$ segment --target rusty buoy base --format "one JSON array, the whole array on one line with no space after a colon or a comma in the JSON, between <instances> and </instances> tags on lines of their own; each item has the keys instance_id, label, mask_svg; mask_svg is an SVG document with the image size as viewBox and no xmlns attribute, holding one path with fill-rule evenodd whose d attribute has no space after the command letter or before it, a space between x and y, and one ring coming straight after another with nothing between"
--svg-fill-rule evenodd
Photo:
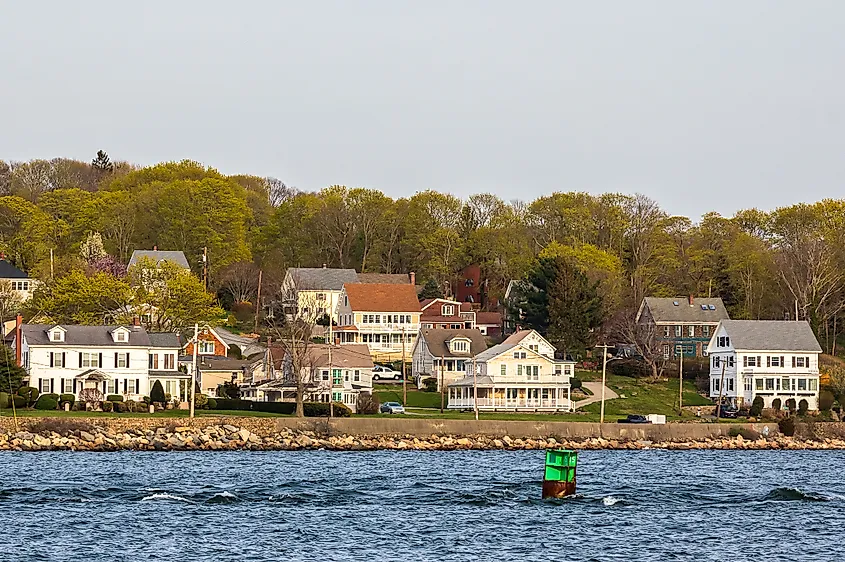
<instances>
[{"instance_id":1,"label":"rusty buoy base","mask_svg":"<svg viewBox=\"0 0 845 562\"><path fill-rule=\"evenodd\" d=\"M576 481L552 481L544 480L542 488L542 499L553 498L561 498L575 494L576 490Z\"/></svg>"}]
</instances>

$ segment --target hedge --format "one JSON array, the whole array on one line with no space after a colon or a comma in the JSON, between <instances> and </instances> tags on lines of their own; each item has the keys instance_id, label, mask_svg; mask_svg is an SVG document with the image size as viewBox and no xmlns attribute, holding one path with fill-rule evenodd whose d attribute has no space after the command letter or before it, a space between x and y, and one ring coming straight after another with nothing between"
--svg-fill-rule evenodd
<instances>
[{"instance_id":1,"label":"hedge","mask_svg":"<svg viewBox=\"0 0 845 562\"><path fill-rule=\"evenodd\" d=\"M10 408L10 396L8 393L4 392L0 392L0 408L6 409L5 408Z\"/></svg>"},{"instance_id":2,"label":"hedge","mask_svg":"<svg viewBox=\"0 0 845 562\"><path fill-rule=\"evenodd\" d=\"M35 408L39 410L56 410L58 407L58 402L53 398L49 395L42 395L35 404Z\"/></svg>"},{"instance_id":3,"label":"hedge","mask_svg":"<svg viewBox=\"0 0 845 562\"><path fill-rule=\"evenodd\" d=\"M216 409L221 410L242 410L244 411L252 409L253 402L249 400L216 398Z\"/></svg>"},{"instance_id":4,"label":"hedge","mask_svg":"<svg viewBox=\"0 0 845 562\"><path fill-rule=\"evenodd\" d=\"M207 405L208 409L212 410L217 409L217 399L210 397L209 396Z\"/></svg>"},{"instance_id":5,"label":"hedge","mask_svg":"<svg viewBox=\"0 0 845 562\"><path fill-rule=\"evenodd\" d=\"M112 412L114 409L115 405L113 402L109 401L104 401L102 404L102 410L105 412Z\"/></svg>"},{"instance_id":6,"label":"hedge","mask_svg":"<svg viewBox=\"0 0 845 562\"><path fill-rule=\"evenodd\" d=\"M27 403L26 400L27 399L22 396L18 395L15 395L11 397L14 403L14 407L17 408L22 408L26 407Z\"/></svg>"},{"instance_id":7,"label":"hedge","mask_svg":"<svg viewBox=\"0 0 845 562\"><path fill-rule=\"evenodd\" d=\"M69 403L72 407L75 401L75 395L73 394L61 394L60 397L60 403L64 404L65 403Z\"/></svg>"},{"instance_id":8,"label":"hedge","mask_svg":"<svg viewBox=\"0 0 845 562\"><path fill-rule=\"evenodd\" d=\"M289 415L294 413L296 406L295 402L252 402L252 410L256 411Z\"/></svg>"},{"instance_id":9,"label":"hedge","mask_svg":"<svg viewBox=\"0 0 845 562\"><path fill-rule=\"evenodd\" d=\"M311 402L307 402L303 404L304 410L304 415L307 417L330 417L330 407L329 403ZM334 402L334 417L351 417L351 409L341 403Z\"/></svg>"},{"instance_id":10,"label":"hedge","mask_svg":"<svg viewBox=\"0 0 845 562\"><path fill-rule=\"evenodd\" d=\"M110 394L106 396L106 400L113 403L119 402L123 402L125 398L121 395L114 394Z\"/></svg>"},{"instance_id":11,"label":"hedge","mask_svg":"<svg viewBox=\"0 0 845 562\"><path fill-rule=\"evenodd\" d=\"M35 404L39 396L39 392L38 388L25 386L26 387L21 387L18 391L18 395L25 398L25 405L28 406Z\"/></svg>"}]
</instances>

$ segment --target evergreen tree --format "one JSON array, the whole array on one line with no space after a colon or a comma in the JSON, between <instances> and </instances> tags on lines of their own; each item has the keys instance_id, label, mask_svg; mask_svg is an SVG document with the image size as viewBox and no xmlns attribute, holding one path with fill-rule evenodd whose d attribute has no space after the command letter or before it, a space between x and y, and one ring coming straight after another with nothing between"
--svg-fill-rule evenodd
<instances>
[{"instance_id":1,"label":"evergreen tree","mask_svg":"<svg viewBox=\"0 0 845 562\"><path fill-rule=\"evenodd\" d=\"M5 392L11 394L15 394L19 388L23 386L23 379L26 375L25 370L16 364L14 352L7 346L0 347L0 392Z\"/></svg>"},{"instance_id":2,"label":"evergreen tree","mask_svg":"<svg viewBox=\"0 0 845 562\"><path fill-rule=\"evenodd\" d=\"M96 157L92 161L92 167L97 170L101 172L109 172L113 171L114 167L113 163L111 163L108 154L102 150L98 150Z\"/></svg>"},{"instance_id":3,"label":"evergreen tree","mask_svg":"<svg viewBox=\"0 0 845 562\"><path fill-rule=\"evenodd\" d=\"M420 300L430 299L443 298L443 293L436 281L433 279L429 279L425 284L419 296Z\"/></svg>"},{"instance_id":4,"label":"evergreen tree","mask_svg":"<svg viewBox=\"0 0 845 562\"><path fill-rule=\"evenodd\" d=\"M160 380L156 380L153 385L150 391L150 401L153 403L157 403L164 404L166 401L166 395Z\"/></svg>"}]
</instances>

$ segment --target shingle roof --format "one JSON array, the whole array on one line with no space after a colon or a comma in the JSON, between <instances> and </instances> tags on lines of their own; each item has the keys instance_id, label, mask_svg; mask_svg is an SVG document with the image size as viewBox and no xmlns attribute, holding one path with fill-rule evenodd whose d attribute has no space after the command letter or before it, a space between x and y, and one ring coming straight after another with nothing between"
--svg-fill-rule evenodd
<instances>
[{"instance_id":1,"label":"shingle roof","mask_svg":"<svg viewBox=\"0 0 845 562\"><path fill-rule=\"evenodd\" d=\"M153 347L162 348L176 348L181 349L182 345L179 335L175 333L148 333L148 337L150 341L150 345Z\"/></svg>"},{"instance_id":2,"label":"shingle roof","mask_svg":"<svg viewBox=\"0 0 845 562\"><path fill-rule=\"evenodd\" d=\"M501 325L502 321L502 315L498 312L476 312L476 324L493 325Z\"/></svg>"},{"instance_id":3,"label":"shingle roof","mask_svg":"<svg viewBox=\"0 0 845 562\"><path fill-rule=\"evenodd\" d=\"M646 297L644 304L649 310L655 322L705 323L716 323L729 317L721 298L694 298L691 306L688 297L674 297L670 298ZM712 304L714 310L709 309Z\"/></svg>"},{"instance_id":4,"label":"shingle roof","mask_svg":"<svg viewBox=\"0 0 845 562\"><path fill-rule=\"evenodd\" d=\"M356 283L358 280L358 275L354 269L322 268L291 268L287 271L292 277L298 291L299 290L315 290L340 291L346 283Z\"/></svg>"},{"instance_id":5,"label":"shingle roof","mask_svg":"<svg viewBox=\"0 0 845 562\"><path fill-rule=\"evenodd\" d=\"M24 272L7 261L5 260L0 260L0 279L24 279L28 277Z\"/></svg>"},{"instance_id":6,"label":"shingle roof","mask_svg":"<svg viewBox=\"0 0 845 562\"><path fill-rule=\"evenodd\" d=\"M506 352L515 347L527 336L533 332L533 330L521 330L507 337L503 342L488 349L476 357L476 361L486 361L494 358L501 354Z\"/></svg>"},{"instance_id":7,"label":"shingle roof","mask_svg":"<svg viewBox=\"0 0 845 562\"><path fill-rule=\"evenodd\" d=\"M327 344L312 344L307 351L314 367L329 367L329 362L328 357L329 347L332 351L331 366L339 368L349 368L370 369L374 366L367 344L345 344L338 346L331 346Z\"/></svg>"},{"instance_id":8,"label":"shingle roof","mask_svg":"<svg viewBox=\"0 0 845 562\"><path fill-rule=\"evenodd\" d=\"M417 297L415 287L409 284L364 284L348 283L344 285L350 306L354 311L377 312L420 312L420 306Z\"/></svg>"},{"instance_id":9,"label":"shingle roof","mask_svg":"<svg viewBox=\"0 0 845 562\"><path fill-rule=\"evenodd\" d=\"M486 341L484 336L478 329L425 329L420 332L429 350L433 356L437 357L444 356L464 356L469 357L477 355L483 352L487 349ZM454 353L449 349L448 342L457 337L465 337L470 339L470 350L465 353Z\"/></svg>"},{"instance_id":10,"label":"shingle roof","mask_svg":"<svg viewBox=\"0 0 845 562\"><path fill-rule=\"evenodd\" d=\"M808 322L760 320L723 320L720 325L724 328L731 339L731 344L735 350L766 351L800 351L821 353L822 350Z\"/></svg>"},{"instance_id":11,"label":"shingle roof","mask_svg":"<svg viewBox=\"0 0 845 562\"><path fill-rule=\"evenodd\" d=\"M134 347L139 346L146 347L150 346L150 339L145 329L138 326L123 326L131 331L127 342L114 342L111 332L120 326L115 325L105 326L61 325L62 328L66 330L64 342L50 342L48 331L56 325L49 324L22 324L21 329L24 337L29 345L85 346L110 347Z\"/></svg>"},{"instance_id":12,"label":"shingle roof","mask_svg":"<svg viewBox=\"0 0 845 562\"><path fill-rule=\"evenodd\" d=\"M163 261L170 261L186 269L190 269L189 263L182 251L170 251L148 250L134 250L129 262L130 267L134 265L143 258L147 258L158 264Z\"/></svg>"},{"instance_id":13,"label":"shingle roof","mask_svg":"<svg viewBox=\"0 0 845 562\"><path fill-rule=\"evenodd\" d=\"M368 284L410 284L410 278L408 274L393 274L371 273L358 273L358 282Z\"/></svg>"}]
</instances>

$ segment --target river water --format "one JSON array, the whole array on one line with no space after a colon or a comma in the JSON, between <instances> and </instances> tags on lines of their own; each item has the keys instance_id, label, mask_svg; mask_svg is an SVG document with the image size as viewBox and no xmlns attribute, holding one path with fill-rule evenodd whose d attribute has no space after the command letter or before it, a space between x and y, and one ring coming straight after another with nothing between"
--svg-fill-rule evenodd
<instances>
[{"instance_id":1,"label":"river water","mask_svg":"<svg viewBox=\"0 0 845 562\"><path fill-rule=\"evenodd\" d=\"M844 453L828 451L585 451L579 455L578 496L558 501L539 500L544 457L542 451L364 452L272 452L84 453L62 452L0 454L0 534L0 560L13 562L38 560L101 561L437 560L719 560L826 561L841 557L845 512Z\"/></svg>"}]
</instances>

